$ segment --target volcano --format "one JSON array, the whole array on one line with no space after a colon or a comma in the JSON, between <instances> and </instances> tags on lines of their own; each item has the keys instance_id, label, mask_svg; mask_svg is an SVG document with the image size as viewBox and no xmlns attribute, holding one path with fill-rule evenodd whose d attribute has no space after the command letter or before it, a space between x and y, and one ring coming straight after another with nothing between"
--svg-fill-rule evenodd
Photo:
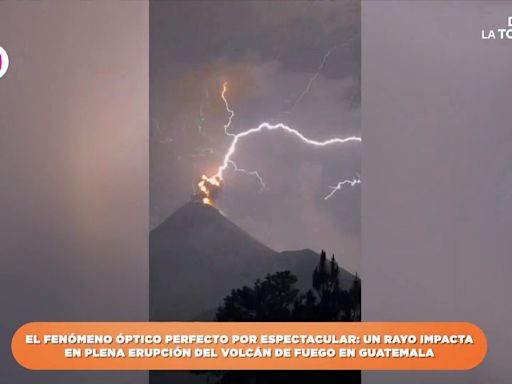
<instances>
[{"instance_id":1,"label":"volcano","mask_svg":"<svg viewBox=\"0 0 512 384\"><path fill-rule=\"evenodd\" d=\"M224 216L213 206L191 201L180 208L150 233L150 321L209 321L214 319L216 309L230 292L245 285L252 286L257 279L263 279L266 274L289 269L298 279L298 287L305 291L311 287L312 273L319 260L319 255L310 249L291 251L277 252L258 241ZM344 288L352 284L354 276L340 267L340 280Z\"/></svg>"}]
</instances>

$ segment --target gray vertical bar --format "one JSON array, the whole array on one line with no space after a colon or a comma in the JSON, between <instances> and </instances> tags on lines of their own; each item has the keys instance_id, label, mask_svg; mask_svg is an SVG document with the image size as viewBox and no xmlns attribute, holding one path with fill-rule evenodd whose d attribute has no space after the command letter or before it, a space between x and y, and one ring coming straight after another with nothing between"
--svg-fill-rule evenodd
<instances>
[{"instance_id":1,"label":"gray vertical bar","mask_svg":"<svg viewBox=\"0 0 512 384\"><path fill-rule=\"evenodd\" d=\"M148 257L147 253L148 207L148 3L142 1L120 2L72 2L68 1L24 2L0 2L0 43L10 55L10 69L0 81L0 289L0 383L144 383L148 374L144 372L43 372L28 371L15 363L10 352L10 336L23 323L34 321L110 321L146 320L148 311Z\"/></svg>"},{"instance_id":2,"label":"gray vertical bar","mask_svg":"<svg viewBox=\"0 0 512 384\"><path fill-rule=\"evenodd\" d=\"M507 349L512 337L508 326L512 320L510 305L512 259L509 254L512 247L512 150L511 108L512 92L512 41L481 41L482 28L504 28L512 11L512 2L420 1L379 1L363 2L363 159L363 312L364 320L433 321L469 321L480 325L488 335L489 349L485 362L475 370L465 372L365 373L365 383L503 383L511 380L510 355Z\"/></svg>"}]
</instances>

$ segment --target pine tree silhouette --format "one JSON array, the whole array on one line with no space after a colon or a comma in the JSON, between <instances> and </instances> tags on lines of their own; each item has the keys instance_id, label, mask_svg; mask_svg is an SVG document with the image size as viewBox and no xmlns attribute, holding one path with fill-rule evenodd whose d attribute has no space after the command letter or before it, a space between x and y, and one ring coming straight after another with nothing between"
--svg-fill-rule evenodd
<instances>
[{"instance_id":1,"label":"pine tree silhouette","mask_svg":"<svg viewBox=\"0 0 512 384\"><path fill-rule=\"evenodd\" d=\"M319 262L312 274L312 289L303 294L295 287L297 279L290 271L283 271L267 275L263 281L257 280L253 287L246 286L234 290L224 299L224 303L217 310L216 321L360 321L361 280L357 275L349 291L341 290L340 279L340 268L334 256L328 262L326 252L322 249ZM360 371L227 371L223 372L207 372L216 379L216 384L279 384L287 382L298 384L317 383L333 384L337 382L348 384L360 384L361 380Z\"/></svg>"}]
</instances>

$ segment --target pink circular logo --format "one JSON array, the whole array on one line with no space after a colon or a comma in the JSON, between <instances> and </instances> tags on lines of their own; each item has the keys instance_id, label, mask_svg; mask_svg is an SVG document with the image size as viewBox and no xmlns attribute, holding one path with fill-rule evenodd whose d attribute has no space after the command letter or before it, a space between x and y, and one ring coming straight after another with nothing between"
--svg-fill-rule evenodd
<instances>
[{"instance_id":1,"label":"pink circular logo","mask_svg":"<svg viewBox=\"0 0 512 384\"><path fill-rule=\"evenodd\" d=\"M0 78L2 78L5 74L6 73L9 66L9 58L7 53L4 48L0 46Z\"/></svg>"}]
</instances>

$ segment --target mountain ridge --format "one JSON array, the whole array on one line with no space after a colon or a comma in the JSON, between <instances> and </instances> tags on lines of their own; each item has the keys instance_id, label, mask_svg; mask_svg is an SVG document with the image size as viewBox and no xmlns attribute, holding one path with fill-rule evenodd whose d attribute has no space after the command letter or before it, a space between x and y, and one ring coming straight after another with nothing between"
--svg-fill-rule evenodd
<instances>
[{"instance_id":1,"label":"mountain ridge","mask_svg":"<svg viewBox=\"0 0 512 384\"><path fill-rule=\"evenodd\" d=\"M162 321L179 320L185 321L198 320L211 320L215 310L232 290L247 285L251 285L258 279L264 278L266 274L282 270L290 270L298 279L298 287L304 291L310 288L312 273L319 259L319 254L309 249L277 252L259 241L243 230L212 206L197 202L189 202L181 207L150 232L150 320ZM340 275L343 286L351 283L353 275L343 269Z\"/></svg>"}]
</instances>

